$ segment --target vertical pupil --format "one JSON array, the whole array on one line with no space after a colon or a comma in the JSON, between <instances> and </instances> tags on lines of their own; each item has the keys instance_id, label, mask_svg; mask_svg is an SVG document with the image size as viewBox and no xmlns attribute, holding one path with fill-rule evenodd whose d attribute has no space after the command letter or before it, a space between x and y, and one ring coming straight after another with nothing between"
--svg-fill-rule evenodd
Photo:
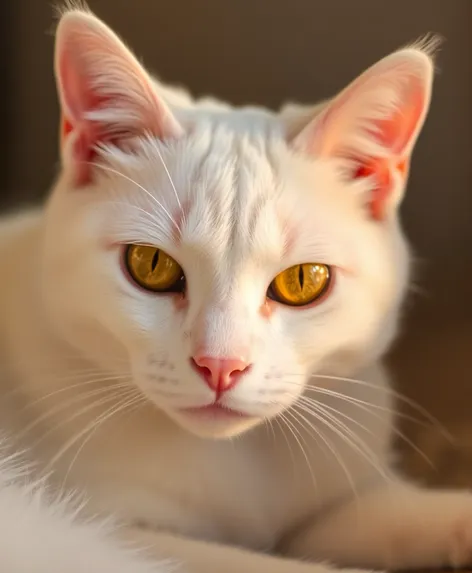
<instances>
[{"instance_id":1,"label":"vertical pupil","mask_svg":"<svg viewBox=\"0 0 472 573\"><path fill-rule=\"evenodd\" d=\"M298 277L301 290L303 290L304 282L304 277L303 266L301 265L299 266Z\"/></svg>"},{"instance_id":2,"label":"vertical pupil","mask_svg":"<svg viewBox=\"0 0 472 573\"><path fill-rule=\"evenodd\" d=\"M154 272L158 264L159 260L159 250L156 250L155 254L154 254L152 259L151 268L152 272Z\"/></svg>"}]
</instances>

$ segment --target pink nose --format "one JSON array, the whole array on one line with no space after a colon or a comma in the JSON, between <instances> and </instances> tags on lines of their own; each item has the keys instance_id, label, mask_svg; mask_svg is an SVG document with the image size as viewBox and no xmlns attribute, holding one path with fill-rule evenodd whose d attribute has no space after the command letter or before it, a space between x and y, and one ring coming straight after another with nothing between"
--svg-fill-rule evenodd
<instances>
[{"instance_id":1,"label":"pink nose","mask_svg":"<svg viewBox=\"0 0 472 573\"><path fill-rule=\"evenodd\" d=\"M191 359L193 367L199 374L210 388L218 394L221 394L231 389L239 382L241 377L249 369L250 364L242 360L238 359L215 358L204 356L196 356Z\"/></svg>"}]
</instances>

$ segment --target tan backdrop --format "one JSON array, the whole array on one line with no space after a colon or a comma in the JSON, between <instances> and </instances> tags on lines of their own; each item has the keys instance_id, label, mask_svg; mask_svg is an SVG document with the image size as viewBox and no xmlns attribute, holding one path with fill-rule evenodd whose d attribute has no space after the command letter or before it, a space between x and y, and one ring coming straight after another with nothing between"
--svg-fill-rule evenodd
<instances>
[{"instance_id":1,"label":"tan backdrop","mask_svg":"<svg viewBox=\"0 0 472 573\"><path fill-rule=\"evenodd\" d=\"M431 482L472 483L472 417L469 413L472 394L470 358L472 351L472 120L472 64L472 2L468 0L383 0L215 0L90 0L91 7L121 33L148 65L166 80L186 83L196 94L209 92L237 103L251 102L276 106L286 98L312 102L334 93L374 60L432 30L447 39L438 59L439 70L431 114L415 155L409 192L403 208L403 219L417 256L417 280L409 301L404 334L393 356L399 391L420 402L456 434L456 447L450 446L437 431L408 423L404 428L433 459L440 472L431 470L409 446L406 450L410 470L424 473ZM11 45L4 56L10 126L14 126L7 139L10 162L2 202L10 203L41 198L54 175L56 158L57 109L52 73L51 1L47 0L4 0L4 22Z\"/></svg>"}]
</instances>

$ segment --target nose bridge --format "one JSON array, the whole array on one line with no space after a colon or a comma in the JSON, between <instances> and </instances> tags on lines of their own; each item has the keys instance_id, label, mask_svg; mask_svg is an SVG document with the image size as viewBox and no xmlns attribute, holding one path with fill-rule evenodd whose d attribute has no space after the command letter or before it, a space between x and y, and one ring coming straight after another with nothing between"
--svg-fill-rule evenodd
<instances>
[{"instance_id":1,"label":"nose bridge","mask_svg":"<svg viewBox=\"0 0 472 573\"><path fill-rule=\"evenodd\" d=\"M237 358L243 360L249 360L250 339L249 314L243 304L238 304L230 300L223 300L203 306L194 323L192 342L193 352L211 356Z\"/></svg>"}]
</instances>

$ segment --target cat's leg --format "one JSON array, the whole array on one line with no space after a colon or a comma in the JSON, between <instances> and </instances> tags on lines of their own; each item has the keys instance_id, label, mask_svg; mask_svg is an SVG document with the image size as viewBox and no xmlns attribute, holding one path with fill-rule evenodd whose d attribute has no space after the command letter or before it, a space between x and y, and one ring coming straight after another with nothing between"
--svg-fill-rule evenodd
<instances>
[{"instance_id":1,"label":"cat's leg","mask_svg":"<svg viewBox=\"0 0 472 573\"><path fill-rule=\"evenodd\" d=\"M359 497L324 514L292 536L283 549L287 554L308 556L312 559L326 559L343 566L400 569L447 566L463 566L472 564L472 495L465 492L421 489L404 482L398 482L367 491Z\"/></svg>"},{"instance_id":2,"label":"cat's leg","mask_svg":"<svg viewBox=\"0 0 472 573\"><path fill-rule=\"evenodd\" d=\"M326 573L334 573L336 570L324 564L318 564L283 558L257 553L242 549L208 542L194 540L170 534L156 532L139 528L132 528L124 532L126 539L132 541L139 547L146 547L155 557L168 558L173 562L181 565L183 573ZM366 573L366 571L351 569L345 569L341 573Z\"/></svg>"}]
</instances>

